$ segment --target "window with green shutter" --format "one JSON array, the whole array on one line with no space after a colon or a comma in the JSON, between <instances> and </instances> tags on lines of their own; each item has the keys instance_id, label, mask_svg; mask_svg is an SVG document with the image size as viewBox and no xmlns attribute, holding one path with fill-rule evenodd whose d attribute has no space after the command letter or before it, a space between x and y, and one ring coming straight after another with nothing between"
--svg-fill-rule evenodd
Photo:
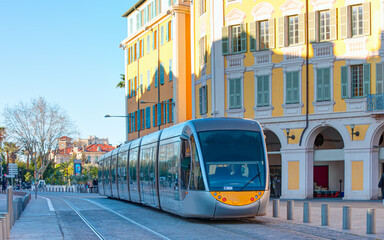
<instances>
[{"instance_id":1,"label":"window with green shutter","mask_svg":"<svg viewBox=\"0 0 384 240\"><path fill-rule=\"evenodd\" d=\"M165 73L164 68L164 64L162 63L160 63L160 84L163 85L164 83L164 71Z\"/></svg>"},{"instance_id":2,"label":"window with green shutter","mask_svg":"<svg viewBox=\"0 0 384 240\"><path fill-rule=\"evenodd\" d=\"M169 81L171 82L173 79L172 62L172 59L170 59L169 62Z\"/></svg>"},{"instance_id":3,"label":"window with green shutter","mask_svg":"<svg viewBox=\"0 0 384 240\"><path fill-rule=\"evenodd\" d=\"M145 120L145 109L143 109L141 110L142 122L142 128L144 131L146 123Z\"/></svg>"},{"instance_id":4,"label":"window with green shutter","mask_svg":"<svg viewBox=\"0 0 384 240\"><path fill-rule=\"evenodd\" d=\"M293 72L287 72L286 75L286 104L294 104L299 103L299 71L295 71Z\"/></svg>"},{"instance_id":5,"label":"window with green shutter","mask_svg":"<svg viewBox=\"0 0 384 240\"><path fill-rule=\"evenodd\" d=\"M225 26L222 29L222 55L228 55L229 53L229 27Z\"/></svg>"},{"instance_id":6,"label":"window with green shutter","mask_svg":"<svg viewBox=\"0 0 384 240\"><path fill-rule=\"evenodd\" d=\"M232 109L237 109L242 107L241 96L241 78L236 78L232 79L229 79L229 108Z\"/></svg>"},{"instance_id":7,"label":"window with green shutter","mask_svg":"<svg viewBox=\"0 0 384 240\"><path fill-rule=\"evenodd\" d=\"M133 132L137 131L136 130L136 114L137 113L133 112L133 119L132 117L133 121Z\"/></svg>"},{"instance_id":8,"label":"window with green shutter","mask_svg":"<svg viewBox=\"0 0 384 240\"><path fill-rule=\"evenodd\" d=\"M156 125L156 105L153 105L152 109L153 107L153 115L152 113L153 117L153 121L152 119L153 127L157 126Z\"/></svg>"},{"instance_id":9,"label":"window with green shutter","mask_svg":"<svg viewBox=\"0 0 384 240\"><path fill-rule=\"evenodd\" d=\"M363 65L354 65L352 66L351 67L351 96L356 98L357 97L362 97L364 96L364 92Z\"/></svg>"},{"instance_id":10,"label":"window with green shutter","mask_svg":"<svg viewBox=\"0 0 384 240\"><path fill-rule=\"evenodd\" d=\"M154 79L155 77L154 81L155 79L155 87L158 87L158 69L156 66L155 70L155 74Z\"/></svg>"},{"instance_id":11,"label":"window with green shutter","mask_svg":"<svg viewBox=\"0 0 384 240\"><path fill-rule=\"evenodd\" d=\"M171 103L170 105L170 100L165 101L167 102L166 107L166 119L167 117L166 122L169 123L170 121L170 107Z\"/></svg>"},{"instance_id":12,"label":"window with green shutter","mask_svg":"<svg viewBox=\"0 0 384 240\"><path fill-rule=\"evenodd\" d=\"M270 95L269 86L269 80L270 76L269 75L266 75L262 76L258 76L257 79L257 105L258 107L269 106L270 104L270 100L269 93Z\"/></svg>"},{"instance_id":13,"label":"window with green shutter","mask_svg":"<svg viewBox=\"0 0 384 240\"><path fill-rule=\"evenodd\" d=\"M151 128L150 119L150 112L151 108L150 107L146 107L145 111L146 119L146 127L147 129Z\"/></svg>"},{"instance_id":14,"label":"window with green shutter","mask_svg":"<svg viewBox=\"0 0 384 240\"><path fill-rule=\"evenodd\" d=\"M317 82L316 91L316 100L317 102L324 101L329 101L331 96L330 95L330 77L331 79L330 72L330 68L318 68L316 71Z\"/></svg>"},{"instance_id":15,"label":"window with green shutter","mask_svg":"<svg viewBox=\"0 0 384 240\"><path fill-rule=\"evenodd\" d=\"M377 63L376 66L376 93L379 94L383 94L384 92L384 63Z\"/></svg>"},{"instance_id":16,"label":"window with green shutter","mask_svg":"<svg viewBox=\"0 0 384 240\"><path fill-rule=\"evenodd\" d=\"M174 120L174 114L175 104L171 104L172 108L171 113L171 122L175 121ZM174 98L173 99L172 97L171 102L174 103Z\"/></svg>"},{"instance_id":17,"label":"window with green shutter","mask_svg":"<svg viewBox=\"0 0 384 240\"><path fill-rule=\"evenodd\" d=\"M138 110L137 113L137 130L140 131L141 129L141 123L140 125L141 121L141 110Z\"/></svg>"},{"instance_id":18,"label":"window with green shutter","mask_svg":"<svg viewBox=\"0 0 384 240\"><path fill-rule=\"evenodd\" d=\"M163 104L159 103L157 105L157 122L158 120L157 124L159 127L162 123L162 115L161 113L162 109L161 105Z\"/></svg>"},{"instance_id":19,"label":"window with green shutter","mask_svg":"<svg viewBox=\"0 0 384 240\"><path fill-rule=\"evenodd\" d=\"M348 79L348 66L342 66L341 69L341 97L342 99L346 99L349 98L349 94Z\"/></svg>"},{"instance_id":20,"label":"window with green shutter","mask_svg":"<svg viewBox=\"0 0 384 240\"><path fill-rule=\"evenodd\" d=\"M235 26L231 26L231 41L232 45L231 46L232 50L231 52L235 54L240 53L241 53L243 49L242 44L242 27L241 25L237 25Z\"/></svg>"}]
</instances>

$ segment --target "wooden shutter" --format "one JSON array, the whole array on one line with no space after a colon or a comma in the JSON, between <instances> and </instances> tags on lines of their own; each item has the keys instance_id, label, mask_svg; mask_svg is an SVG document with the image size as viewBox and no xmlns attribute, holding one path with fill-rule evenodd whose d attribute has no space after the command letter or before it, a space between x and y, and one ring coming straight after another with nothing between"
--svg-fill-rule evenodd
<instances>
[{"instance_id":1,"label":"wooden shutter","mask_svg":"<svg viewBox=\"0 0 384 240\"><path fill-rule=\"evenodd\" d=\"M286 32L285 32L287 21L286 17L280 17L278 21L278 37L279 41L278 46L281 48L286 46Z\"/></svg>"},{"instance_id":2,"label":"wooden shutter","mask_svg":"<svg viewBox=\"0 0 384 240\"><path fill-rule=\"evenodd\" d=\"M158 67L156 67L155 70L155 87L158 87L158 73L159 75L158 71Z\"/></svg>"},{"instance_id":3,"label":"wooden shutter","mask_svg":"<svg viewBox=\"0 0 384 240\"><path fill-rule=\"evenodd\" d=\"M363 90L364 96L368 96L366 95L370 94L370 78L371 80L370 72L370 64L368 63L363 65Z\"/></svg>"},{"instance_id":4,"label":"wooden shutter","mask_svg":"<svg viewBox=\"0 0 384 240\"><path fill-rule=\"evenodd\" d=\"M161 103L157 103L157 117L158 123L157 123L159 127L162 123L161 114L161 108L162 110L161 105L162 105Z\"/></svg>"},{"instance_id":5,"label":"wooden shutter","mask_svg":"<svg viewBox=\"0 0 384 240\"><path fill-rule=\"evenodd\" d=\"M228 55L229 53L229 27L225 26L222 29L222 55ZM196 2L198 2L197 0Z\"/></svg>"},{"instance_id":6,"label":"wooden shutter","mask_svg":"<svg viewBox=\"0 0 384 240\"><path fill-rule=\"evenodd\" d=\"M317 35L316 26L316 13L318 12L309 12L308 15L308 31L309 31L308 35L309 39L309 43L313 43L317 42L316 35Z\"/></svg>"},{"instance_id":7,"label":"wooden shutter","mask_svg":"<svg viewBox=\"0 0 384 240\"><path fill-rule=\"evenodd\" d=\"M336 8L332 8L331 10L330 8L330 40L337 40L338 36L337 31L337 10Z\"/></svg>"},{"instance_id":8,"label":"wooden shutter","mask_svg":"<svg viewBox=\"0 0 384 240\"><path fill-rule=\"evenodd\" d=\"M160 84L163 85L164 83L164 74L165 70L164 72L165 68L164 70L164 64L162 63L160 63Z\"/></svg>"},{"instance_id":9,"label":"wooden shutter","mask_svg":"<svg viewBox=\"0 0 384 240\"><path fill-rule=\"evenodd\" d=\"M303 12L303 14L299 14L298 17L298 21L299 37L299 44L305 44L306 40L305 42L306 22L306 16Z\"/></svg>"},{"instance_id":10,"label":"wooden shutter","mask_svg":"<svg viewBox=\"0 0 384 240\"><path fill-rule=\"evenodd\" d=\"M348 80L348 66L342 66L341 69L341 98L344 99L349 98Z\"/></svg>"},{"instance_id":11,"label":"wooden shutter","mask_svg":"<svg viewBox=\"0 0 384 240\"><path fill-rule=\"evenodd\" d=\"M275 48L275 19L273 18L268 20L269 34L269 48L271 49Z\"/></svg>"},{"instance_id":12,"label":"wooden shutter","mask_svg":"<svg viewBox=\"0 0 384 240\"><path fill-rule=\"evenodd\" d=\"M202 87L200 87L199 90L199 112L201 116L202 114Z\"/></svg>"},{"instance_id":13,"label":"wooden shutter","mask_svg":"<svg viewBox=\"0 0 384 240\"><path fill-rule=\"evenodd\" d=\"M348 15L349 7L347 6L345 7L340 7L340 27L341 39L345 39L349 37L349 30L348 30L350 19L348 18L349 14Z\"/></svg>"},{"instance_id":14,"label":"wooden shutter","mask_svg":"<svg viewBox=\"0 0 384 240\"><path fill-rule=\"evenodd\" d=\"M247 36L246 23L240 25L241 33L241 52L245 53L246 51L247 53Z\"/></svg>"},{"instance_id":15,"label":"wooden shutter","mask_svg":"<svg viewBox=\"0 0 384 240\"><path fill-rule=\"evenodd\" d=\"M367 2L363 3L363 35L370 35L371 33L371 17L370 6L370 2ZM383 14L382 12L381 14Z\"/></svg>"},{"instance_id":16,"label":"wooden shutter","mask_svg":"<svg viewBox=\"0 0 384 240\"><path fill-rule=\"evenodd\" d=\"M250 51L256 51L256 26L257 22L251 22L250 25Z\"/></svg>"},{"instance_id":17,"label":"wooden shutter","mask_svg":"<svg viewBox=\"0 0 384 240\"><path fill-rule=\"evenodd\" d=\"M376 93L379 94L383 94L384 74L384 63L377 63L376 66Z\"/></svg>"},{"instance_id":18,"label":"wooden shutter","mask_svg":"<svg viewBox=\"0 0 384 240\"><path fill-rule=\"evenodd\" d=\"M156 105L153 105L153 118L152 123L153 121L153 127L157 126L156 125Z\"/></svg>"}]
</instances>

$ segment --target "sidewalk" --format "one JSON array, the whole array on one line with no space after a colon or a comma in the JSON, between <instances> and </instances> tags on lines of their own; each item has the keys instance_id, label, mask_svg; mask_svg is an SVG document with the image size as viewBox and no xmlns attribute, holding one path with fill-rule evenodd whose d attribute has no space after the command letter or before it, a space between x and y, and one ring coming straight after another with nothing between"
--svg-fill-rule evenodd
<instances>
[{"instance_id":1,"label":"sidewalk","mask_svg":"<svg viewBox=\"0 0 384 240\"><path fill-rule=\"evenodd\" d=\"M37 239L41 240L48 239L50 240L63 239L57 217L54 211L50 211L47 202L48 201L43 198L38 197L36 200L33 196L26 208L14 225L10 232L10 239L25 239L32 240Z\"/></svg>"},{"instance_id":2,"label":"sidewalk","mask_svg":"<svg viewBox=\"0 0 384 240\"><path fill-rule=\"evenodd\" d=\"M266 217L272 219L276 219L292 223L331 229L337 231L355 234L368 237L372 237L378 239L384 239L384 209L382 200L356 201L344 201L340 199L319 199L299 200L295 200L294 216L294 220L287 220L287 200L280 200L280 205L279 218L273 218L272 214L273 208L273 200L271 198ZM366 234L367 208L372 208L376 209L376 234ZM343 230L342 228L343 206L351 206L351 230ZM326 203L329 204L329 226L321 226L321 205ZM303 202L311 202L311 223L303 223Z\"/></svg>"}]
</instances>

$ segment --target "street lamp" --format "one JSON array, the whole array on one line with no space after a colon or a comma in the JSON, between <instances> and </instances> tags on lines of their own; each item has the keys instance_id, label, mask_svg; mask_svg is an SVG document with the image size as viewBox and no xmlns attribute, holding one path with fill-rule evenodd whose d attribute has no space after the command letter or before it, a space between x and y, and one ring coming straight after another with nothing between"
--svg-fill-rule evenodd
<instances>
[{"instance_id":1,"label":"street lamp","mask_svg":"<svg viewBox=\"0 0 384 240\"><path fill-rule=\"evenodd\" d=\"M134 116L125 115L123 116L115 116L108 114L104 116L105 118L118 117L130 118L134 118ZM126 129L126 141L128 141L128 129ZM128 126L128 121L127 123L127 128Z\"/></svg>"}]
</instances>

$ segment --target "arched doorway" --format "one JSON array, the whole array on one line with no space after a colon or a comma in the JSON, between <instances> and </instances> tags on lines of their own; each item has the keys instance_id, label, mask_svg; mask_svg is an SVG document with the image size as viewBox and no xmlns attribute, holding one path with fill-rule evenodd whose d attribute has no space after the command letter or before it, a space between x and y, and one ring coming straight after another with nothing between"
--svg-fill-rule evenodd
<instances>
[{"instance_id":1,"label":"arched doorway","mask_svg":"<svg viewBox=\"0 0 384 240\"><path fill-rule=\"evenodd\" d=\"M378 132L376 137L374 138L373 139L373 149L378 149L378 152L372 156L374 156L374 161L378 160L378 173L377 182L379 182L384 172L384 128L382 127ZM383 198L382 194L381 189L378 189L377 194L378 192L377 196L380 198ZM375 183L373 187L379 187Z\"/></svg>"},{"instance_id":2,"label":"arched doorway","mask_svg":"<svg viewBox=\"0 0 384 240\"><path fill-rule=\"evenodd\" d=\"M313 162L313 194L314 198L335 197L343 197L344 193L344 174L345 170L344 157L344 142L339 132L335 129L331 127L321 127L316 131L313 146L314 151Z\"/></svg>"},{"instance_id":3,"label":"arched doorway","mask_svg":"<svg viewBox=\"0 0 384 240\"><path fill-rule=\"evenodd\" d=\"M269 130L265 130L264 132L266 139L266 143L269 163L270 175L270 181L271 197L277 197L277 198L281 196L282 179L281 158L281 154L280 150L281 148L281 144L279 139L276 134Z\"/></svg>"}]
</instances>

